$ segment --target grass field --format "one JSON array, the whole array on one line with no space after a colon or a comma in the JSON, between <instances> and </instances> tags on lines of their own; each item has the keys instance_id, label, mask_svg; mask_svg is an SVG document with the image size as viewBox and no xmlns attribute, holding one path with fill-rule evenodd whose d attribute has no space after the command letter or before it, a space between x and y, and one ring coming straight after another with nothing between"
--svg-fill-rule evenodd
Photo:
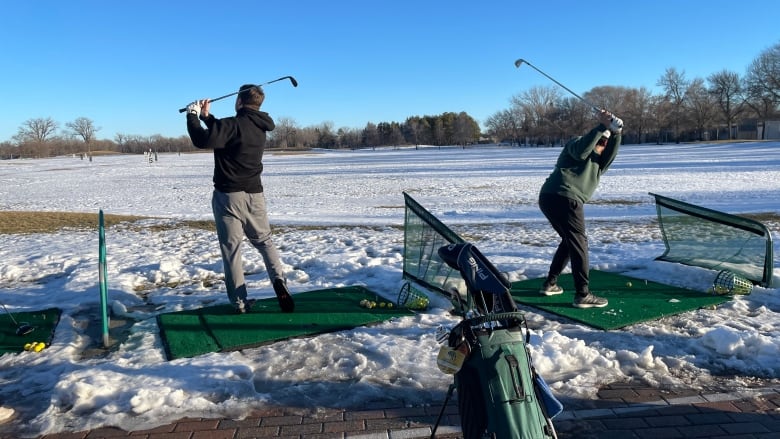
<instances>
[{"instance_id":1,"label":"grass field","mask_svg":"<svg viewBox=\"0 0 780 439\"><path fill-rule=\"evenodd\" d=\"M0 234L52 233L65 229L96 229L98 224L98 215L91 213L61 212L5 211L0 211ZM151 218L142 216L124 215L113 215L107 214L103 216L106 228L122 223L128 223ZM211 230L215 230L214 221L182 221L189 227ZM172 225L160 225L159 228L170 227L175 227Z\"/></svg>"}]
</instances>

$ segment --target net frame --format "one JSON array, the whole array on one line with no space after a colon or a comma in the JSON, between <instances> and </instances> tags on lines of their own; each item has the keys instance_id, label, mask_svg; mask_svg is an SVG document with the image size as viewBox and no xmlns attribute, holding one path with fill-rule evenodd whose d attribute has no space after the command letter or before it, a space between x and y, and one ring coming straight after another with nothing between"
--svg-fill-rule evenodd
<instances>
[{"instance_id":1,"label":"net frame","mask_svg":"<svg viewBox=\"0 0 780 439\"><path fill-rule=\"evenodd\" d=\"M465 284L459 272L445 263L438 255L438 249L445 245L465 242L466 241L454 232L415 200L408 193L403 192L405 205L403 268L403 278L412 281L429 290L438 292L450 297L456 289L460 295L465 294Z\"/></svg>"},{"instance_id":2,"label":"net frame","mask_svg":"<svg viewBox=\"0 0 780 439\"><path fill-rule=\"evenodd\" d=\"M773 273L773 246L771 233L766 226L755 220L710 209L656 194L650 193L655 199L658 219L666 251L655 259L717 270L726 270L740 275L757 284L771 288Z\"/></svg>"}]
</instances>

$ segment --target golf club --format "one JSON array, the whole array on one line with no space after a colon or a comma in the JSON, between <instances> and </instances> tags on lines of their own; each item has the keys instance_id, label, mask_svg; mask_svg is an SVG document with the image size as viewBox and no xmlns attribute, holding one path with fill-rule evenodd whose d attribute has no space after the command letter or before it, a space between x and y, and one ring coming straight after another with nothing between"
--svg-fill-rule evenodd
<instances>
[{"instance_id":1,"label":"golf club","mask_svg":"<svg viewBox=\"0 0 780 439\"><path fill-rule=\"evenodd\" d=\"M25 322L21 323L17 322L13 315L8 311L4 303L0 302L0 304L11 319L14 325L16 325L16 336L23 336L28 334L34 331L35 327Z\"/></svg>"},{"instance_id":2,"label":"golf club","mask_svg":"<svg viewBox=\"0 0 780 439\"><path fill-rule=\"evenodd\" d=\"M262 86L287 79L289 80L293 87L298 87L298 82L294 77L290 76L285 76L261 84L257 84L257 86ZM214 102L237 94L241 91L237 91L232 93L221 96L213 99L209 99L209 102ZM179 109L179 113L186 111L186 107Z\"/></svg>"},{"instance_id":3,"label":"golf club","mask_svg":"<svg viewBox=\"0 0 780 439\"><path fill-rule=\"evenodd\" d=\"M591 107L595 112L599 112L601 109L580 96L541 70L536 67L526 60L522 59L515 60L515 65L518 69L522 64L526 64L552 81L564 89L584 103Z\"/></svg>"}]
</instances>

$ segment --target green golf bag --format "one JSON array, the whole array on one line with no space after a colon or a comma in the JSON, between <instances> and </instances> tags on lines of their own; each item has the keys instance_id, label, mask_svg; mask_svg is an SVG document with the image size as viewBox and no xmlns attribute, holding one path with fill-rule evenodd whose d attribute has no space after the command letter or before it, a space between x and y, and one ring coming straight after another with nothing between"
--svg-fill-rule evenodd
<instances>
[{"instance_id":1,"label":"green golf bag","mask_svg":"<svg viewBox=\"0 0 780 439\"><path fill-rule=\"evenodd\" d=\"M459 270L467 284L469 301L473 306L466 318L450 331L447 342L450 348L470 352L455 375L453 387L458 391L458 406L464 439L557 439L551 418L562 411L562 406L535 370L527 346L530 336L523 313L517 311L517 307L509 292L510 283L472 244L462 243L439 248L439 254L446 263Z\"/></svg>"}]
</instances>

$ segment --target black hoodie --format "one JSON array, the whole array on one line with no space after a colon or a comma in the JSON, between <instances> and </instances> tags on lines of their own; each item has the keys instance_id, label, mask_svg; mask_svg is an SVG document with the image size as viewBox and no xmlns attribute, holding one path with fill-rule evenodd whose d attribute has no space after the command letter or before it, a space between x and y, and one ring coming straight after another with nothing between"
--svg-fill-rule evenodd
<instances>
[{"instance_id":1,"label":"black hoodie","mask_svg":"<svg viewBox=\"0 0 780 439\"><path fill-rule=\"evenodd\" d=\"M262 157L266 140L266 132L275 129L275 123L267 113L242 107L237 112L236 116L217 119L211 114L203 119L208 129L202 127L197 116L193 114L187 114L187 129L194 146L201 149L213 149L215 166L213 180L215 189L226 193L243 191L249 193L263 192L260 174L263 170Z\"/></svg>"}]
</instances>

